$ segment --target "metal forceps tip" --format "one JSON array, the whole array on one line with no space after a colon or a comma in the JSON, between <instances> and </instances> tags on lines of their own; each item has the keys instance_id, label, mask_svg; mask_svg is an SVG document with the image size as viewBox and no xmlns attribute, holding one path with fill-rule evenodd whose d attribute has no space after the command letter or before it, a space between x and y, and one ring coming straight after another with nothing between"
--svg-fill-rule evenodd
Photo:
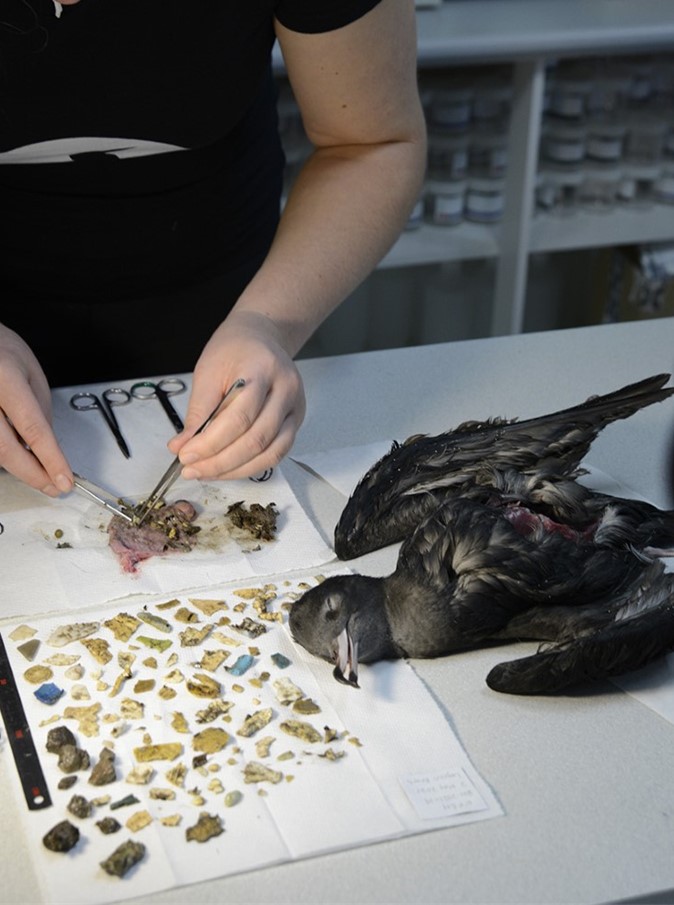
<instances>
[{"instance_id":1,"label":"metal forceps tip","mask_svg":"<svg viewBox=\"0 0 674 905\"><path fill-rule=\"evenodd\" d=\"M136 525L140 526L157 503L166 493L175 482L181 473L182 467L179 457L176 457L159 481L147 499L135 509L133 520ZM245 385L245 380L239 377L230 387L214 409L196 431L193 436L202 432L219 412L223 404L233 392Z\"/></svg>"},{"instance_id":2,"label":"metal forceps tip","mask_svg":"<svg viewBox=\"0 0 674 905\"><path fill-rule=\"evenodd\" d=\"M104 508L113 513L132 523L134 522L134 518L132 514L132 507L128 507L123 506L123 502L114 497L113 495L94 484L88 479L83 477L74 472L74 487L82 494L93 500ZM109 501L114 499L121 505L116 505Z\"/></svg>"}]
</instances>

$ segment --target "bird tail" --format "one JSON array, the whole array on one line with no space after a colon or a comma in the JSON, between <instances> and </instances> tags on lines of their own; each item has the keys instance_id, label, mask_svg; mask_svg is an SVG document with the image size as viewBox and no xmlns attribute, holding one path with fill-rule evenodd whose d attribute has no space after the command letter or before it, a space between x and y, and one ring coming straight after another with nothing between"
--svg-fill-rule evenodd
<instances>
[{"instance_id":1,"label":"bird tail","mask_svg":"<svg viewBox=\"0 0 674 905\"><path fill-rule=\"evenodd\" d=\"M531 656L498 664L489 673L485 682L493 690L510 694L537 695L553 693L576 684L623 674L636 670L674 651L674 574L661 572L654 581L620 609L617 618L590 634L554 645Z\"/></svg>"}]
</instances>

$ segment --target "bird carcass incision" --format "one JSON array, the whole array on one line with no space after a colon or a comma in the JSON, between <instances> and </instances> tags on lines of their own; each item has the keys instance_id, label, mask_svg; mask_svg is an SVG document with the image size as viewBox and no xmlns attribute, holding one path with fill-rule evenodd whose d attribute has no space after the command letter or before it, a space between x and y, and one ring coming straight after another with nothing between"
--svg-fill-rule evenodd
<instances>
[{"instance_id":1,"label":"bird carcass incision","mask_svg":"<svg viewBox=\"0 0 674 905\"><path fill-rule=\"evenodd\" d=\"M519 694L544 694L587 681L632 671L674 649L674 575L666 572L660 557L674 555L674 512L590 490L576 480L584 473L580 463L602 427L674 394L665 373L552 414L520 422L500 419L466 423L437 437L419 436L394 448L363 477L343 511L334 536L338 556L348 558L402 540L395 572L385 578L351 575L334 576L306 592L292 607L289 623L293 637L311 653L335 663L335 677L356 686L359 664L400 657L428 658L499 642L534 640L545 642L534 655L496 665L486 678L493 690Z\"/></svg>"},{"instance_id":2,"label":"bird carcass incision","mask_svg":"<svg viewBox=\"0 0 674 905\"><path fill-rule=\"evenodd\" d=\"M135 525L116 515L111 520L108 527L109 545L118 557L124 571L132 573L137 572L137 564L154 556L162 556L172 552L187 552L195 546L200 527L194 524L197 513L195 508L189 501L179 500L172 504L163 505L151 512L146 522L139 526Z\"/></svg>"}]
</instances>

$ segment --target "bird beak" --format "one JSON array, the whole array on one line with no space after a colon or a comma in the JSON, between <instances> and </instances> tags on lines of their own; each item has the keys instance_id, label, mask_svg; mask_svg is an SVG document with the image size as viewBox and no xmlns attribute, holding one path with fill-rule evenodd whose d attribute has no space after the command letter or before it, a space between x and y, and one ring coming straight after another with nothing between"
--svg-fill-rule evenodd
<instances>
[{"instance_id":1,"label":"bird beak","mask_svg":"<svg viewBox=\"0 0 674 905\"><path fill-rule=\"evenodd\" d=\"M338 647L335 657L336 665L332 673L337 681L359 688L358 680L357 642L353 642L346 626L337 638Z\"/></svg>"}]
</instances>

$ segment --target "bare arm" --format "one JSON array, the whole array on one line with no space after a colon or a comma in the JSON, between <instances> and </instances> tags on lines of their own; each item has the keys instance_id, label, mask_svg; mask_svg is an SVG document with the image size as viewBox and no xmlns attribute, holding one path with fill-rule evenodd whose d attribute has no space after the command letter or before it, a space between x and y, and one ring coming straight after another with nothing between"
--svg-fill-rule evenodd
<instances>
[{"instance_id":1,"label":"bare arm","mask_svg":"<svg viewBox=\"0 0 674 905\"><path fill-rule=\"evenodd\" d=\"M190 454L200 456L194 467L184 470L185 477L241 477L274 465L287 453L304 416L304 398L299 377L291 359L322 322L371 271L398 237L421 190L426 157L425 124L417 90L415 14L413 0L384 0L370 12L346 27L324 34L298 34L276 23L276 31L307 134L315 148L294 184L268 257L202 355L196 369L186 433L170 444L186 465ZM206 416L224 390L239 376L249 384L206 432L187 444L185 439Z\"/></svg>"}]
</instances>

